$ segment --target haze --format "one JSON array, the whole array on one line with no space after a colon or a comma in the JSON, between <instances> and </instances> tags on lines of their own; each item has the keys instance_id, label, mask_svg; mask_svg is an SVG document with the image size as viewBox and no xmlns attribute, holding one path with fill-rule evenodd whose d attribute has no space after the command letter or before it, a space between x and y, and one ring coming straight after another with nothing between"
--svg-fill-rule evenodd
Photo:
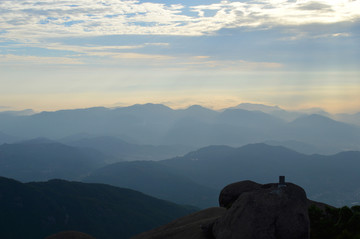
<instances>
[{"instance_id":1,"label":"haze","mask_svg":"<svg viewBox=\"0 0 360 239\"><path fill-rule=\"evenodd\" d=\"M246 239L271 238L323 239L360 238L360 0L73 0L0 0L0 219L1 225L0 238L90 238L104 239L179 238L242 238Z\"/></svg>"},{"instance_id":2,"label":"haze","mask_svg":"<svg viewBox=\"0 0 360 239\"><path fill-rule=\"evenodd\" d=\"M269 105L277 105L289 110L304 108L320 107L332 113L347 112L358 112L360 108L360 43L359 34L360 0L306 1L267 0L253 1L180 1L176 0L154 1L83 0L77 1L64 0L58 1L2 0L0 4L0 104L2 110L18 110L30 108L38 111L80 108L96 106L123 106L148 102L165 104L173 108L182 108L195 104L216 109L234 106L242 102L261 103Z\"/></svg>"}]
</instances>

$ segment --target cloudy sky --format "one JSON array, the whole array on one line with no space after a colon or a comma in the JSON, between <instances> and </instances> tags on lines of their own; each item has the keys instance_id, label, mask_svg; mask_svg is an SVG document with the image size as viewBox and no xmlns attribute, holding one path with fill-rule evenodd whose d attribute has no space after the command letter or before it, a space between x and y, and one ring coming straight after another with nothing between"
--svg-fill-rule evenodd
<instances>
[{"instance_id":1,"label":"cloudy sky","mask_svg":"<svg viewBox=\"0 0 360 239\"><path fill-rule=\"evenodd\" d=\"M247 102L277 105L287 109L321 107L331 112L360 112L360 0L331 0L327 1L313 0L251 0L231 1L201 0L154 0L150 1L92 0L0 0L0 110L31 108L38 111L101 106L121 106L139 103L163 103L174 108L198 104L217 109Z\"/></svg>"}]
</instances>

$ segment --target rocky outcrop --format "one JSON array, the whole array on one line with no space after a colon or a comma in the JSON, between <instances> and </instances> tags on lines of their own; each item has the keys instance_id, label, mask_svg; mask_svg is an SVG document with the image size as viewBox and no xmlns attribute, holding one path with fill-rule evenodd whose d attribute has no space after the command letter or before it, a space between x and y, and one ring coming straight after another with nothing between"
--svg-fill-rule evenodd
<instances>
[{"instance_id":1,"label":"rocky outcrop","mask_svg":"<svg viewBox=\"0 0 360 239\"><path fill-rule=\"evenodd\" d=\"M208 238L201 228L201 227L205 225L209 225L218 218L224 215L226 208L213 207L213 208L206 209L189 215L175 220L168 224L152 230L147 232L142 233L132 238L133 239L194 239L206 239Z\"/></svg>"},{"instance_id":2,"label":"rocky outcrop","mask_svg":"<svg viewBox=\"0 0 360 239\"><path fill-rule=\"evenodd\" d=\"M221 192L219 198L219 203L221 207L207 209L176 220L169 224L141 234L132 238L135 239L212 239L309 239L310 223L308 215L308 208L312 205L317 205L327 206L307 199L305 191L300 187L291 183L285 183L280 185L276 183L263 185L250 181L243 181L227 185Z\"/></svg>"},{"instance_id":3,"label":"rocky outcrop","mask_svg":"<svg viewBox=\"0 0 360 239\"><path fill-rule=\"evenodd\" d=\"M310 225L308 215L308 203L305 192L302 188L294 184L287 183L285 187L278 187L278 184L267 184L253 190L244 192L234 201L223 217L216 220L213 225L212 230L214 238L219 239L235 239L239 238L246 239L309 239Z\"/></svg>"},{"instance_id":4,"label":"rocky outcrop","mask_svg":"<svg viewBox=\"0 0 360 239\"><path fill-rule=\"evenodd\" d=\"M253 191L260 188L261 184L248 180L237 182L229 185L222 189L219 196L219 203L220 207L230 208L232 205L242 193Z\"/></svg>"}]
</instances>

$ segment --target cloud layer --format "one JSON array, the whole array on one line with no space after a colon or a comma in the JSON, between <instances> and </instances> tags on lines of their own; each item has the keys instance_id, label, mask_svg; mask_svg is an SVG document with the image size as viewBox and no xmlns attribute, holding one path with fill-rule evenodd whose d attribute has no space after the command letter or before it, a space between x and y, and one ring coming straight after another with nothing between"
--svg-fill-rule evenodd
<instances>
[{"instance_id":1,"label":"cloud layer","mask_svg":"<svg viewBox=\"0 0 360 239\"><path fill-rule=\"evenodd\" d=\"M62 0L58 1L48 0L37 1L29 0L1 0L0 5L0 39L25 40L30 42L49 37L82 36L116 35L123 34L137 34L144 35L148 34L165 35L188 35L192 36L208 34L212 34L223 28L247 27L252 28L280 26L292 26L318 23L322 24L359 21L360 17L360 0L337 0L327 1L315 0L311 1L305 0L290 1L284 0L263 0L242 2L232 1L223 1L207 5L189 6L178 4L164 4L149 2L110 0L80 0L76 1L70 0Z\"/></svg>"},{"instance_id":2,"label":"cloud layer","mask_svg":"<svg viewBox=\"0 0 360 239\"><path fill-rule=\"evenodd\" d=\"M187 1L173 0L125 0L0 0L0 100L5 105L27 108L46 103L48 108L66 101L68 106L77 102L84 106L102 104L104 98L108 104L119 101L136 103L143 102L183 101L190 102L220 102L256 101L274 104L303 105L318 102L318 106L327 105L334 107L338 101L339 108L349 106L349 102L354 102L351 108L359 108L359 77L360 47L359 42L360 0L241 0L236 1L206 0Z\"/></svg>"}]
</instances>

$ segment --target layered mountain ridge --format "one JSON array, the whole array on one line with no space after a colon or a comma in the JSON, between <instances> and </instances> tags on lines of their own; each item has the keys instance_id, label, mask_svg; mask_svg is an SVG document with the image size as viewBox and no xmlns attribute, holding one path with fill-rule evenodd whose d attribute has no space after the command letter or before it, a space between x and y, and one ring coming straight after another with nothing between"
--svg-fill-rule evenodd
<instances>
[{"instance_id":1,"label":"layered mountain ridge","mask_svg":"<svg viewBox=\"0 0 360 239\"><path fill-rule=\"evenodd\" d=\"M26 139L38 137L45 137L58 140L76 134L89 134L98 137L107 136L116 137L132 143L150 145L174 145L189 146L195 148L216 144L239 146L247 144L271 141L280 143L289 141L309 144L313 147L311 153L331 154L345 150L360 150L360 146L356 143L360 141L360 130L359 126L339 122L333 119L347 118L343 115L333 116L317 111L318 115L297 112L296 114L276 107L258 106L249 104L217 111L198 106L192 106L186 109L175 110L161 104L147 104L116 108L97 107L85 109L65 110L50 112L43 112L31 115L18 115L0 114L0 132L9 136ZM290 120L273 112L280 112L295 115ZM352 122L358 122L356 118L358 114L354 114Z\"/></svg>"},{"instance_id":2,"label":"layered mountain ridge","mask_svg":"<svg viewBox=\"0 0 360 239\"><path fill-rule=\"evenodd\" d=\"M5 144L0 146L0 169L1 175L25 182L34 181L42 181L57 178L89 182L110 184L115 186L131 188L153 196L183 204L194 205L201 208L209 207L216 204L216 192L231 182L248 179L264 183L272 179L274 175L285 174L295 183L303 186L308 193L309 198L337 206L359 204L359 195L360 181L358 170L360 163L360 151L348 151L330 155L308 155L299 153L281 146L272 146L265 144L251 144L236 148L228 146L210 146L179 156L167 160L151 161L122 161L114 163L105 155L93 149L79 148L37 139L38 140L14 144Z\"/></svg>"}]
</instances>

